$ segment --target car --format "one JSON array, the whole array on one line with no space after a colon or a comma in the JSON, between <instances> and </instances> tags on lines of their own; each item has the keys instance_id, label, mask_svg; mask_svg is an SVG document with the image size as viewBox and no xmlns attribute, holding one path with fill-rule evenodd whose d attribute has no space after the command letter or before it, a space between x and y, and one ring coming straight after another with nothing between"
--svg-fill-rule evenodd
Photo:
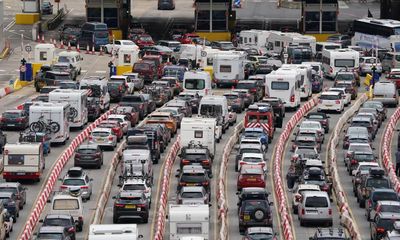
<instances>
[{"instance_id":1,"label":"car","mask_svg":"<svg viewBox=\"0 0 400 240\"><path fill-rule=\"evenodd\" d=\"M265 172L267 170L266 161L264 157L264 154L260 153L243 153L240 158L238 167L237 171L240 171L242 166L247 165L260 165Z\"/></svg>"},{"instance_id":2,"label":"car","mask_svg":"<svg viewBox=\"0 0 400 240\"><path fill-rule=\"evenodd\" d=\"M309 129L305 130L304 129L300 130L296 133L292 134L296 136L295 140L291 140L294 141L296 141L298 137L309 137L314 138L316 142L320 145L322 145L324 140L321 136L317 130L313 129ZM295 145L292 145L292 151L296 150L295 149ZM321 150L318 148L319 152ZM316 146L316 147L320 147L321 146Z\"/></svg>"},{"instance_id":3,"label":"car","mask_svg":"<svg viewBox=\"0 0 400 240\"><path fill-rule=\"evenodd\" d=\"M353 177L357 175L357 173L362 172L369 173L369 169L373 167L379 167L379 164L376 162L360 162L354 167L356 168L352 171L352 175Z\"/></svg>"},{"instance_id":4,"label":"car","mask_svg":"<svg viewBox=\"0 0 400 240\"><path fill-rule=\"evenodd\" d=\"M113 206L113 223L115 224L122 220L138 220L144 223L148 223L149 213L149 204L148 200L143 192L138 192L122 191L117 195L112 198L115 199Z\"/></svg>"},{"instance_id":5,"label":"car","mask_svg":"<svg viewBox=\"0 0 400 240\"><path fill-rule=\"evenodd\" d=\"M248 227L246 231L244 235L245 235L244 240L257 240L261 239L278 240L277 235L271 227Z\"/></svg>"},{"instance_id":6,"label":"car","mask_svg":"<svg viewBox=\"0 0 400 240\"><path fill-rule=\"evenodd\" d=\"M346 130L345 131L345 135L343 141L343 148L347 150L350 144L349 139L349 137L355 136L359 137L357 136L363 137L361 136L366 136L369 138L367 139L372 139L372 137L369 133L367 128L365 127L360 126L356 126L354 127L350 127Z\"/></svg>"},{"instance_id":7,"label":"car","mask_svg":"<svg viewBox=\"0 0 400 240\"><path fill-rule=\"evenodd\" d=\"M144 94L136 94L132 95L127 95L122 97L120 102L119 105L122 106L131 106L138 110L139 114L139 119L142 120L148 113L148 103L145 99L143 95Z\"/></svg>"},{"instance_id":8,"label":"car","mask_svg":"<svg viewBox=\"0 0 400 240\"><path fill-rule=\"evenodd\" d=\"M95 128L89 137L89 144L96 144L103 148L108 148L112 150L114 150L117 145L117 137L113 131L112 129L106 128Z\"/></svg>"},{"instance_id":9,"label":"car","mask_svg":"<svg viewBox=\"0 0 400 240\"><path fill-rule=\"evenodd\" d=\"M211 191L210 193L211 188L210 184L211 182L208 176L208 174L206 170L201 166L195 165L184 165L181 171L178 168L178 174L174 176L176 176L179 180L178 181L177 191L179 192L183 186L200 186L204 187L208 194L211 195Z\"/></svg>"},{"instance_id":10,"label":"car","mask_svg":"<svg viewBox=\"0 0 400 240\"><path fill-rule=\"evenodd\" d=\"M327 91L329 92L324 92L320 95L319 99L319 103L317 106L317 110L318 112L323 111L335 111L340 113L344 111L344 106L343 95L341 92L333 91Z\"/></svg>"},{"instance_id":11,"label":"car","mask_svg":"<svg viewBox=\"0 0 400 240\"><path fill-rule=\"evenodd\" d=\"M182 150L181 151L179 155L178 155L180 159L180 169L183 169L184 166L189 165L201 165L204 169L208 171L210 178L212 175L212 170L213 160L214 156L211 153L207 147L197 146L192 147L190 146L185 146L180 149Z\"/></svg>"},{"instance_id":12,"label":"car","mask_svg":"<svg viewBox=\"0 0 400 240\"><path fill-rule=\"evenodd\" d=\"M133 40L136 45L141 49L147 46L151 46L154 45L154 42L152 38L149 34L143 33L144 34L140 34L136 35L134 39Z\"/></svg>"},{"instance_id":13,"label":"car","mask_svg":"<svg viewBox=\"0 0 400 240\"><path fill-rule=\"evenodd\" d=\"M349 47L347 46L351 45L351 36L347 35L338 34L334 34L329 36L326 41L329 42L331 42L341 44L341 47L344 48Z\"/></svg>"},{"instance_id":14,"label":"car","mask_svg":"<svg viewBox=\"0 0 400 240\"><path fill-rule=\"evenodd\" d=\"M365 76L367 73L371 74L374 72L380 74L382 73L382 66L380 61L379 58L370 56L363 56L365 57L360 57L359 63L360 67L359 68L359 72L361 76ZM375 70L372 69L375 68Z\"/></svg>"},{"instance_id":15,"label":"car","mask_svg":"<svg viewBox=\"0 0 400 240\"><path fill-rule=\"evenodd\" d=\"M373 121L370 117L361 116L359 117L355 116L349 122L351 127L366 127L369 133L372 137L374 140L377 132L377 128L374 126Z\"/></svg>"},{"instance_id":16,"label":"car","mask_svg":"<svg viewBox=\"0 0 400 240\"><path fill-rule=\"evenodd\" d=\"M153 112L146 118L145 123L156 123L165 125L165 126L171 133L171 137L173 137L177 132L177 124L174 117L173 117L172 113L168 112Z\"/></svg>"},{"instance_id":17,"label":"car","mask_svg":"<svg viewBox=\"0 0 400 240\"><path fill-rule=\"evenodd\" d=\"M381 114L376 108L372 107L370 108L366 107L362 107L358 110L358 114L357 115L361 113L366 113L371 114L373 115L373 119L377 121L378 123L378 129L382 124L382 123L385 119L384 115Z\"/></svg>"},{"instance_id":18,"label":"car","mask_svg":"<svg viewBox=\"0 0 400 240\"><path fill-rule=\"evenodd\" d=\"M77 25L67 24L65 24L60 28L59 33L59 39L60 43L62 40L64 44L68 45L68 43L72 46L76 46L79 38L80 36L81 30L79 26Z\"/></svg>"},{"instance_id":19,"label":"car","mask_svg":"<svg viewBox=\"0 0 400 240\"><path fill-rule=\"evenodd\" d=\"M311 222L319 225L324 224L330 227L333 225L333 215L332 208L329 197L327 192L323 191L304 191L302 199L298 206L298 217L300 222L300 226L304 226L306 222L307 223ZM319 214L314 214L317 212Z\"/></svg>"},{"instance_id":20,"label":"car","mask_svg":"<svg viewBox=\"0 0 400 240\"><path fill-rule=\"evenodd\" d=\"M185 117L191 117L193 112L192 106L189 101L185 100L178 99L174 99L169 101L164 105L167 107L179 107L181 110L185 115Z\"/></svg>"},{"instance_id":21,"label":"car","mask_svg":"<svg viewBox=\"0 0 400 240\"><path fill-rule=\"evenodd\" d=\"M158 0L158 10L174 10L175 8L175 1L173 0Z\"/></svg>"},{"instance_id":22,"label":"car","mask_svg":"<svg viewBox=\"0 0 400 240\"><path fill-rule=\"evenodd\" d=\"M243 143L240 143L238 151L238 154L236 155L235 164L235 171L239 171L239 162L242 158L242 155L245 153L249 153L264 154L266 150L265 149L264 145L259 142L259 141L252 142L246 141L249 139L245 139L241 138L242 141L243 139ZM253 140L255 139L250 139Z\"/></svg>"},{"instance_id":23,"label":"car","mask_svg":"<svg viewBox=\"0 0 400 240\"><path fill-rule=\"evenodd\" d=\"M163 107L156 110L158 112L167 112L172 114L173 118L174 118L178 128L180 128L181 123L184 116L184 114L181 109L182 108L174 107Z\"/></svg>"},{"instance_id":24,"label":"car","mask_svg":"<svg viewBox=\"0 0 400 240\"><path fill-rule=\"evenodd\" d=\"M133 41L129 40L114 40L113 42L105 45L105 52L111 54L115 55L118 54L119 50L122 46L129 46L133 48L137 48L138 50L138 47Z\"/></svg>"},{"instance_id":25,"label":"car","mask_svg":"<svg viewBox=\"0 0 400 240\"><path fill-rule=\"evenodd\" d=\"M329 120L330 116L325 113L321 112L311 112L307 114L305 118L310 121L316 121L320 122L320 123L324 129L324 132L327 133L329 132Z\"/></svg>"},{"instance_id":26,"label":"car","mask_svg":"<svg viewBox=\"0 0 400 240\"><path fill-rule=\"evenodd\" d=\"M328 180L324 170L319 167L313 167L315 166L311 167L307 168L309 169L305 169L300 177L299 182L301 184L314 184L319 186L321 190L322 191L326 192L330 195L332 191L332 185Z\"/></svg>"},{"instance_id":27,"label":"car","mask_svg":"<svg viewBox=\"0 0 400 240\"><path fill-rule=\"evenodd\" d=\"M376 117L378 116L373 113L367 112L358 112L356 116L354 117L358 117L360 118L365 117L370 119L372 123L372 126L374 130L374 131L376 135L378 131L380 126L380 122Z\"/></svg>"},{"instance_id":28,"label":"car","mask_svg":"<svg viewBox=\"0 0 400 240\"><path fill-rule=\"evenodd\" d=\"M76 82L71 80L66 80L64 81L60 81L58 86L59 86L60 89L71 89L78 90L79 88L79 83Z\"/></svg>"},{"instance_id":29,"label":"car","mask_svg":"<svg viewBox=\"0 0 400 240\"><path fill-rule=\"evenodd\" d=\"M360 79L357 73L353 71L338 71L334 79L334 83L336 83L340 81L343 81L350 82L355 85L359 87L361 85L360 83Z\"/></svg>"},{"instance_id":30,"label":"car","mask_svg":"<svg viewBox=\"0 0 400 240\"><path fill-rule=\"evenodd\" d=\"M355 82L349 81L337 81L334 83L334 87L337 88L345 88L345 92L349 94L351 94L351 100L355 100L357 98L358 94L358 87L357 87Z\"/></svg>"},{"instance_id":31,"label":"car","mask_svg":"<svg viewBox=\"0 0 400 240\"><path fill-rule=\"evenodd\" d=\"M266 184L266 180L265 173L261 165L243 165L240 170L237 181L237 189L239 192L242 188L251 187L260 187L265 188Z\"/></svg>"},{"instance_id":32,"label":"car","mask_svg":"<svg viewBox=\"0 0 400 240\"><path fill-rule=\"evenodd\" d=\"M81 144L76 148L74 156L74 166L77 167L81 167L94 166L99 169L100 169L103 164L103 153L99 146L94 144Z\"/></svg>"},{"instance_id":33,"label":"car","mask_svg":"<svg viewBox=\"0 0 400 240\"><path fill-rule=\"evenodd\" d=\"M245 107L246 108L253 104L255 101L255 97L252 93L251 95L250 89L239 89L237 88L232 90L232 92L240 93L239 94L239 96L243 99Z\"/></svg>"},{"instance_id":34,"label":"car","mask_svg":"<svg viewBox=\"0 0 400 240\"><path fill-rule=\"evenodd\" d=\"M284 107L285 102L282 99L274 97L264 97L262 100L262 102L268 103L272 106L275 117L280 118L284 118L285 116L285 105Z\"/></svg>"},{"instance_id":35,"label":"car","mask_svg":"<svg viewBox=\"0 0 400 240\"><path fill-rule=\"evenodd\" d=\"M299 126L298 124L299 131L305 130L316 130L320 135L324 140L324 135L325 130L322 126L322 125L319 121L311 120L304 120ZM322 140L323 143L325 141L323 140Z\"/></svg>"},{"instance_id":36,"label":"car","mask_svg":"<svg viewBox=\"0 0 400 240\"><path fill-rule=\"evenodd\" d=\"M387 117L387 110L385 106L379 101L369 100L365 102L364 102L362 106L362 108L375 108L381 116L382 121L386 119Z\"/></svg>"},{"instance_id":37,"label":"car","mask_svg":"<svg viewBox=\"0 0 400 240\"><path fill-rule=\"evenodd\" d=\"M346 88L342 87L341 88L337 87L332 87L328 89L328 91L333 92L340 92L342 95L342 97L344 101L344 105L347 106L351 103L351 94L346 92Z\"/></svg>"},{"instance_id":38,"label":"car","mask_svg":"<svg viewBox=\"0 0 400 240\"><path fill-rule=\"evenodd\" d=\"M318 185L312 184L298 184L293 191L292 204L292 209L294 214L297 214L298 212L298 205L302 200L303 196L302 193L306 191L321 191L320 187Z\"/></svg>"},{"instance_id":39,"label":"car","mask_svg":"<svg viewBox=\"0 0 400 240\"><path fill-rule=\"evenodd\" d=\"M80 193L83 200L90 200L92 193L92 183L93 179L89 178L88 174L80 167L72 167L66 172L68 173L64 176L65 177L59 180L62 182L60 188L61 193L63 191L74 189L78 187L80 188Z\"/></svg>"},{"instance_id":40,"label":"car","mask_svg":"<svg viewBox=\"0 0 400 240\"><path fill-rule=\"evenodd\" d=\"M20 201L15 193L11 192L0 192L0 200L4 208L6 209L13 219L14 224L19 216L20 208L20 206L19 208L21 199Z\"/></svg>"},{"instance_id":41,"label":"car","mask_svg":"<svg viewBox=\"0 0 400 240\"><path fill-rule=\"evenodd\" d=\"M115 111L115 114L122 115L126 115L129 120L130 120L131 124L132 127L136 125L139 121L139 115L134 107L124 106L118 106Z\"/></svg>"},{"instance_id":42,"label":"car","mask_svg":"<svg viewBox=\"0 0 400 240\"><path fill-rule=\"evenodd\" d=\"M95 100L91 100L93 101L88 101L87 107L88 111L88 120L90 121L94 121L100 117L102 113L101 107L98 103L97 105Z\"/></svg>"},{"instance_id":43,"label":"car","mask_svg":"<svg viewBox=\"0 0 400 240\"><path fill-rule=\"evenodd\" d=\"M273 227L273 222L272 211L270 206L273 205L272 202L269 202L268 199L263 200L259 199L251 199L247 200L242 200L241 204L239 208L239 232L244 235L245 230L251 227L266 227L264 226Z\"/></svg>"},{"instance_id":44,"label":"car","mask_svg":"<svg viewBox=\"0 0 400 240\"><path fill-rule=\"evenodd\" d=\"M312 237L309 237L309 240L324 240L328 239L343 240L350 240L351 238L347 236L346 231L341 228L318 228L315 233Z\"/></svg>"},{"instance_id":45,"label":"car","mask_svg":"<svg viewBox=\"0 0 400 240\"><path fill-rule=\"evenodd\" d=\"M0 192L10 192L15 194L19 204L19 209L21 209L22 210L24 205L26 204L26 192L27 188L22 186L19 182L3 182L5 183L0 183Z\"/></svg>"},{"instance_id":46,"label":"car","mask_svg":"<svg viewBox=\"0 0 400 240\"><path fill-rule=\"evenodd\" d=\"M398 99L399 95L395 83L386 80L382 80L376 83L375 84L373 90L373 100L382 102L385 105L393 107L397 107L398 103Z\"/></svg>"},{"instance_id":47,"label":"car","mask_svg":"<svg viewBox=\"0 0 400 240\"><path fill-rule=\"evenodd\" d=\"M319 153L321 150L321 145L317 138L315 134L313 135L315 136L306 136L299 134L298 134L292 142L293 142L292 149L293 152L298 146L312 146L316 148Z\"/></svg>"},{"instance_id":48,"label":"car","mask_svg":"<svg viewBox=\"0 0 400 240\"><path fill-rule=\"evenodd\" d=\"M232 42L228 41L214 41L212 42L211 43L211 48L216 49L218 49L224 51L234 50L235 48L235 47Z\"/></svg>"},{"instance_id":49,"label":"car","mask_svg":"<svg viewBox=\"0 0 400 240\"><path fill-rule=\"evenodd\" d=\"M173 92L173 96L175 96L179 94L183 89L179 81L179 79L178 77L168 76L163 76L159 81L163 81L168 82L170 87L172 88Z\"/></svg>"},{"instance_id":50,"label":"car","mask_svg":"<svg viewBox=\"0 0 400 240\"><path fill-rule=\"evenodd\" d=\"M29 116L25 110L7 110L1 114L0 123L0 129L3 130L9 130L14 129L23 130L27 128L29 124Z\"/></svg>"},{"instance_id":51,"label":"car","mask_svg":"<svg viewBox=\"0 0 400 240\"><path fill-rule=\"evenodd\" d=\"M57 239L58 240L72 240L69 236L69 234L64 227L58 226L41 226L36 234L36 239L39 240Z\"/></svg>"},{"instance_id":52,"label":"car","mask_svg":"<svg viewBox=\"0 0 400 240\"><path fill-rule=\"evenodd\" d=\"M224 96L226 97L228 104L228 109L237 113L241 113L244 109L244 102L243 97L242 99L238 93L231 92L233 93L225 93Z\"/></svg>"},{"instance_id":53,"label":"car","mask_svg":"<svg viewBox=\"0 0 400 240\"><path fill-rule=\"evenodd\" d=\"M41 222L43 227L50 226L56 226L63 227L66 231L68 238L69 236L71 240L75 240L76 238L76 226L74 220L72 216L67 214L63 215L48 214L45 218L40 220L39 222Z\"/></svg>"},{"instance_id":54,"label":"car","mask_svg":"<svg viewBox=\"0 0 400 240\"><path fill-rule=\"evenodd\" d=\"M264 87L263 87L261 82L254 80L242 80L238 82L236 88L239 89L248 89L250 94L252 94L254 97L254 101L258 101L262 99L264 96Z\"/></svg>"},{"instance_id":55,"label":"car","mask_svg":"<svg viewBox=\"0 0 400 240\"><path fill-rule=\"evenodd\" d=\"M107 118L108 121L115 121L119 122L119 123L122 128L122 132L125 134L127 133L128 129L132 128L131 127L131 122L125 114L110 114Z\"/></svg>"},{"instance_id":56,"label":"car","mask_svg":"<svg viewBox=\"0 0 400 240\"><path fill-rule=\"evenodd\" d=\"M51 2L47 1L43 1L41 5L41 11L43 15L52 15L53 13L53 6Z\"/></svg>"},{"instance_id":57,"label":"car","mask_svg":"<svg viewBox=\"0 0 400 240\"><path fill-rule=\"evenodd\" d=\"M387 233L385 237L381 239L386 240L394 240L399 239L400 235L400 221L395 221L393 224L393 229L389 231L387 231Z\"/></svg>"},{"instance_id":58,"label":"car","mask_svg":"<svg viewBox=\"0 0 400 240\"><path fill-rule=\"evenodd\" d=\"M347 164L347 169L349 173L349 175L352 175L353 170L355 170L359 162L376 162L377 160L377 156L376 158L372 152L353 151L349 157L348 158Z\"/></svg>"},{"instance_id":59,"label":"car","mask_svg":"<svg viewBox=\"0 0 400 240\"><path fill-rule=\"evenodd\" d=\"M96 127L103 128L107 128L112 129L117 138L117 142L118 142L123 138L124 134L122 127L120 122L115 120L104 120L100 122L100 124Z\"/></svg>"},{"instance_id":60,"label":"car","mask_svg":"<svg viewBox=\"0 0 400 240\"><path fill-rule=\"evenodd\" d=\"M34 85L37 92L40 92L40 89L46 86L57 86L59 82L69 80L73 80L71 77L71 73L69 72L68 72L47 71L36 75L35 79L34 80Z\"/></svg>"},{"instance_id":61,"label":"car","mask_svg":"<svg viewBox=\"0 0 400 240\"><path fill-rule=\"evenodd\" d=\"M163 96L165 99L170 100L174 97L174 88L169 81L163 81L157 80L159 81L153 81L151 85L146 87L146 89L151 92L153 97L157 96ZM164 103L160 104L157 104L157 107L159 107L163 105Z\"/></svg>"},{"instance_id":62,"label":"car","mask_svg":"<svg viewBox=\"0 0 400 240\"><path fill-rule=\"evenodd\" d=\"M376 215L374 219L370 223L370 236L371 240L378 240L383 239L387 233L388 232L392 231L394 227L393 223L400 220L400 213L381 212Z\"/></svg>"},{"instance_id":63,"label":"car","mask_svg":"<svg viewBox=\"0 0 400 240\"><path fill-rule=\"evenodd\" d=\"M78 69L76 69L73 65L69 63L62 62L60 63L56 63L52 65L52 71L57 72L68 72L70 75L70 79L73 79L71 80L76 81L77 77L79 74Z\"/></svg>"},{"instance_id":64,"label":"car","mask_svg":"<svg viewBox=\"0 0 400 240\"><path fill-rule=\"evenodd\" d=\"M125 76L128 76L130 79L134 86L134 90L139 90L143 89L144 85L144 79L141 77L140 77L138 73L128 73L130 72L122 74Z\"/></svg>"},{"instance_id":65,"label":"car","mask_svg":"<svg viewBox=\"0 0 400 240\"><path fill-rule=\"evenodd\" d=\"M358 202L360 207L363 208L365 207L366 201L370 196L372 189L377 189L381 188L386 189L391 187L391 184L389 178L384 175L385 173L383 169L379 167L373 167L369 169L369 174L365 175L362 175L360 182L357 186L356 191L357 202Z\"/></svg>"},{"instance_id":66,"label":"car","mask_svg":"<svg viewBox=\"0 0 400 240\"><path fill-rule=\"evenodd\" d=\"M344 162L347 167L348 162L351 160L348 160L352 157L353 153L354 152L358 152L373 153L373 149L371 148L370 144L366 143L350 143L347 152L345 153Z\"/></svg>"},{"instance_id":67,"label":"car","mask_svg":"<svg viewBox=\"0 0 400 240\"><path fill-rule=\"evenodd\" d=\"M312 146L304 146L300 147L296 147L296 148L293 152L291 159L292 162L295 162L299 160L312 159L319 159L320 157L320 156L316 148Z\"/></svg>"},{"instance_id":68,"label":"car","mask_svg":"<svg viewBox=\"0 0 400 240\"><path fill-rule=\"evenodd\" d=\"M370 219L374 219L376 215L377 214L381 212L396 213L400 213L400 201L396 200L395 201L389 200L380 200L376 202L375 208L372 209L370 213Z\"/></svg>"},{"instance_id":69,"label":"car","mask_svg":"<svg viewBox=\"0 0 400 240\"><path fill-rule=\"evenodd\" d=\"M125 85L123 80L111 80L113 81L109 81L107 84L108 91L110 95L110 101L115 102L119 102L123 96L127 93L127 85Z\"/></svg>"},{"instance_id":70,"label":"car","mask_svg":"<svg viewBox=\"0 0 400 240\"><path fill-rule=\"evenodd\" d=\"M323 91L323 77L322 77L319 75L313 74L312 77L311 81L312 87L312 93L319 93Z\"/></svg>"},{"instance_id":71,"label":"car","mask_svg":"<svg viewBox=\"0 0 400 240\"><path fill-rule=\"evenodd\" d=\"M400 200L398 194L392 189L372 189L371 193L369 197L366 201L366 205L365 208L366 212L365 214L368 221L370 221L372 217L376 216L375 215L375 209L378 203L378 201L391 201L400 202Z\"/></svg>"},{"instance_id":72,"label":"car","mask_svg":"<svg viewBox=\"0 0 400 240\"><path fill-rule=\"evenodd\" d=\"M197 204L209 204L210 199L209 195L205 189L201 186L186 186L181 188L180 192L178 192L177 197L177 204L184 204L188 205Z\"/></svg>"},{"instance_id":73,"label":"car","mask_svg":"<svg viewBox=\"0 0 400 240\"><path fill-rule=\"evenodd\" d=\"M122 185L120 191L131 191L144 193L144 194L147 199L149 203L149 208L151 208L152 192L151 182L147 181L145 180L147 179L139 178L129 178L125 180Z\"/></svg>"}]
</instances>

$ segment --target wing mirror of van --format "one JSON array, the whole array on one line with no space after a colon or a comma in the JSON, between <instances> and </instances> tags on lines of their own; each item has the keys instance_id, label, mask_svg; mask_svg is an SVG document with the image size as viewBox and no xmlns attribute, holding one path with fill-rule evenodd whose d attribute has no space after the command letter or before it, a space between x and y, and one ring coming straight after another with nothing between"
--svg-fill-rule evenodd
<instances>
[{"instance_id":1,"label":"wing mirror of van","mask_svg":"<svg viewBox=\"0 0 400 240\"><path fill-rule=\"evenodd\" d=\"M211 206L212 208L212 204L211 203L208 204L210 208Z\"/></svg>"},{"instance_id":2,"label":"wing mirror of van","mask_svg":"<svg viewBox=\"0 0 400 240\"><path fill-rule=\"evenodd\" d=\"M143 235L139 234L141 235L138 235L138 238L143 238Z\"/></svg>"}]
</instances>

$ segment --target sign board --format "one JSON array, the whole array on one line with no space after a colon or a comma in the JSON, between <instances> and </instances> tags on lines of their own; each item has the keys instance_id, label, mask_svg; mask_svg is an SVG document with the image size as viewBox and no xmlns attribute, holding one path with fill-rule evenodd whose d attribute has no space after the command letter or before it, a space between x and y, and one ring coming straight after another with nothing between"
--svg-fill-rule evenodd
<instances>
[{"instance_id":1,"label":"sign board","mask_svg":"<svg viewBox=\"0 0 400 240\"><path fill-rule=\"evenodd\" d=\"M205 51L201 51L201 57L206 57L207 56L207 52Z\"/></svg>"},{"instance_id":2,"label":"sign board","mask_svg":"<svg viewBox=\"0 0 400 240\"><path fill-rule=\"evenodd\" d=\"M30 45L26 45L25 47L25 51L29 53L32 51L32 47Z\"/></svg>"}]
</instances>

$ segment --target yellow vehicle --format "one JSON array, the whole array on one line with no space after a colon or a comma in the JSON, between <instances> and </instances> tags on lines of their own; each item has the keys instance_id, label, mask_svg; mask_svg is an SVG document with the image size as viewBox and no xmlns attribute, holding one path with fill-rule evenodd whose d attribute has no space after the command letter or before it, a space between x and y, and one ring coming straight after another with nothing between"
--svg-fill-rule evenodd
<instances>
[{"instance_id":1,"label":"yellow vehicle","mask_svg":"<svg viewBox=\"0 0 400 240\"><path fill-rule=\"evenodd\" d=\"M163 124L171 131L171 135L174 135L177 131L177 124L171 112L154 112L147 117L146 123L158 123Z\"/></svg>"}]
</instances>

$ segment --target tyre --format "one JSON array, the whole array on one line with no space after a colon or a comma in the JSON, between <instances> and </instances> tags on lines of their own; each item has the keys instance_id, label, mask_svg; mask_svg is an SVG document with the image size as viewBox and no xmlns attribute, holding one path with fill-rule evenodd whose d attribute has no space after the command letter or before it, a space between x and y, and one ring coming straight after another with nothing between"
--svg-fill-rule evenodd
<instances>
[{"instance_id":1,"label":"tyre","mask_svg":"<svg viewBox=\"0 0 400 240\"><path fill-rule=\"evenodd\" d=\"M60 124L56 122L51 122L50 124L50 128L52 133L56 133L60 131Z\"/></svg>"},{"instance_id":2,"label":"tyre","mask_svg":"<svg viewBox=\"0 0 400 240\"><path fill-rule=\"evenodd\" d=\"M118 217L115 215L113 215L113 222L114 224L118 223Z\"/></svg>"},{"instance_id":3,"label":"tyre","mask_svg":"<svg viewBox=\"0 0 400 240\"><path fill-rule=\"evenodd\" d=\"M252 218L259 222L264 220L264 219L266 215L265 210L261 208L257 208L252 212L251 216L252 214Z\"/></svg>"},{"instance_id":4,"label":"tyre","mask_svg":"<svg viewBox=\"0 0 400 240\"><path fill-rule=\"evenodd\" d=\"M43 129L43 127L41 123L39 122L32 122L29 127L30 130L34 132L41 132Z\"/></svg>"}]
</instances>

